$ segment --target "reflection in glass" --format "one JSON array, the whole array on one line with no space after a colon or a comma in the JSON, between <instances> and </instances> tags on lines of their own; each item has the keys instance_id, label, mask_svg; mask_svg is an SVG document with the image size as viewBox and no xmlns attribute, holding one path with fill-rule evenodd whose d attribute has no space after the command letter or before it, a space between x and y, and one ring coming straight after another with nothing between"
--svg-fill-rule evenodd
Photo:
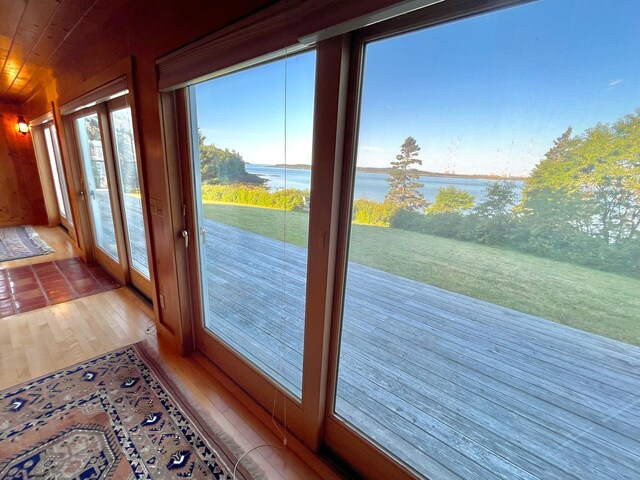
<instances>
[{"instance_id":1,"label":"reflection in glass","mask_svg":"<svg viewBox=\"0 0 640 480\"><path fill-rule=\"evenodd\" d=\"M79 139L80 150L85 172L86 190L92 216L92 223L94 231L96 244L104 251L115 260L119 262L112 209L110 201L110 195L107 177L107 172L103 154L101 134L98 119L98 115L94 113L83 117L77 118L76 123Z\"/></svg>"},{"instance_id":2,"label":"reflection in glass","mask_svg":"<svg viewBox=\"0 0 640 480\"><path fill-rule=\"evenodd\" d=\"M149 270L144 221L142 213L142 203L138 175L138 167L133 134L133 127L130 108L126 107L111 112L112 126L115 143L116 158L119 174L119 178L125 213L125 222L132 266L146 278L149 279Z\"/></svg>"},{"instance_id":3,"label":"reflection in glass","mask_svg":"<svg viewBox=\"0 0 640 480\"><path fill-rule=\"evenodd\" d=\"M241 354L258 368L297 397L301 397L304 323L305 316L309 181L291 187L288 183L292 163L310 172L315 60L315 51L262 65L208 81L191 88L190 96L195 99L194 123L197 127L197 162L196 187L201 193L197 206L200 226L207 232L201 254L201 273L204 285L205 327ZM265 166L270 173L250 173L260 165Z\"/></svg>"},{"instance_id":4,"label":"reflection in glass","mask_svg":"<svg viewBox=\"0 0 640 480\"><path fill-rule=\"evenodd\" d=\"M59 211L62 217L67 218L67 203L64 198L62 189L66 187L61 178L63 174L61 169L58 164L58 157L54 149L53 142L55 141L52 137L50 129L48 127L44 129L45 139L54 185Z\"/></svg>"}]
</instances>

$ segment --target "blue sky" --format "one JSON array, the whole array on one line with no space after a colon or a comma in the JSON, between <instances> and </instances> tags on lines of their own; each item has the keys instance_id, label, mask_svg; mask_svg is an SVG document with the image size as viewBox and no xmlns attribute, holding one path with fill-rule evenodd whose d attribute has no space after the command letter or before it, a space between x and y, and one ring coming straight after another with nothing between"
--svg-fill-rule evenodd
<instances>
[{"instance_id":1,"label":"blue sky","mask_svg":"<svg viewBox=\"0 0 640 480\"><path fill-rule=\"evenodd\" d=\"M542 0L535 2L371 43L366 49L358 159L358 166L389 166L407 135L413 136L421 146L422 169L442 172L526 175L553 143L570 124L577 134L599 122L612 122L640 107L640 0ZM220 147L237 149L249 163L284 163L285 71L287 80L287 163L310 163L315 55L309 53L197 85L198 123L207 138Z\"/></svg>"}]
</instances>

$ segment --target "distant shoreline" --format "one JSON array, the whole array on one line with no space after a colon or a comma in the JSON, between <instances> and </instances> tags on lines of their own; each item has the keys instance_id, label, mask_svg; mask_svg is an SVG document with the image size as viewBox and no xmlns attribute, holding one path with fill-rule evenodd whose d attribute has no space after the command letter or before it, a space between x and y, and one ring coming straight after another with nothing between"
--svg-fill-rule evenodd
<instances>
[{"instance_id":1,"label":"distant shoreline","mask_svg":"<svg viewBox=\"0 0 640 480\"><path fill-rule=\"evenodd\" d=\"M450 177L468 179L502 180L526 180L527 177L516 176L506 177L498 175L467 174L444 173L419 170L415 170L415 172L422 176L437 177ZM304 170L310 170L312 166L304 164L277 164L273 165L253 164L247 163L247 165L252 165L266 167L286 168ZM357 172L366 173L383 174L388 175L391 170L389 167L357 167Z\"/></svg>"}]
</instances>

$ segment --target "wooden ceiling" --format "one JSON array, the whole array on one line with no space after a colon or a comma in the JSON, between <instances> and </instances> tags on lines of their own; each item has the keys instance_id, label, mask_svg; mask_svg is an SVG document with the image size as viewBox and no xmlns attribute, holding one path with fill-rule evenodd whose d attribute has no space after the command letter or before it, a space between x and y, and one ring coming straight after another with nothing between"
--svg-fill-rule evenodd
<instances>
[{"instance_id":1,"label":"wooden ceiling","mask_svg":"<svg viewBox=\"0 0 640 480\"><path fill-rule=\"evenodd\" d=\"M51 76L51 68L67 48L72 47L74 42L89 41L84 33L95 28L96 21L102 23L116 13L115 9L123 7L123 1L79 0L0 0L0 101L15 103L26 102Z\"/></svg>"},{"instance_id":2,"label":"wooden ceiling","mask_svg":"<svg viewBox=\"0 0 640 480\"><path fill-rule=\"evenodd\" d=\"M40 88L41 84L50 74L49 69L61 47L95 5L96 0L0 0L0 66L0 99L21 102L26 100Z\"/></svg>"}]
</instances>

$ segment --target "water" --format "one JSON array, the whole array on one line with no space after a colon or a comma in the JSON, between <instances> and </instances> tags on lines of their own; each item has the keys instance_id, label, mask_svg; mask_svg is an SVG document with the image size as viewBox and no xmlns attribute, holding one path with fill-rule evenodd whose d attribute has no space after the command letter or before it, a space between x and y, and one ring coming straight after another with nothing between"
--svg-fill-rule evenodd
<instances>
[{"instance_id":1,"label":"water","mask_svg":"<svg viewBox=\"0 0 640 480\"><path fill-rule=\"evenodd\" d=\"M474 178L421 176L419 181L425 185L421 190L424 196L428 201L433 202L438 191L441 187L454 186L475 196L476 202L484 200L484 194L487 184L499 180L494 180ZM388 190L387 174L358 172L356 175L355 192L354 198L363 198L382 202ZM256 174L268 180L267 187L271 190L277 190L285 187L285 168L252 164L248 164L246 168L247 172ZM306 169L292 169L286 169L286 188L305 189L310 189L310 179L311 171ZM515 181L516 187L516 199L519 199L523 185L523 181Z\"/></svg>"}]
</instances>

